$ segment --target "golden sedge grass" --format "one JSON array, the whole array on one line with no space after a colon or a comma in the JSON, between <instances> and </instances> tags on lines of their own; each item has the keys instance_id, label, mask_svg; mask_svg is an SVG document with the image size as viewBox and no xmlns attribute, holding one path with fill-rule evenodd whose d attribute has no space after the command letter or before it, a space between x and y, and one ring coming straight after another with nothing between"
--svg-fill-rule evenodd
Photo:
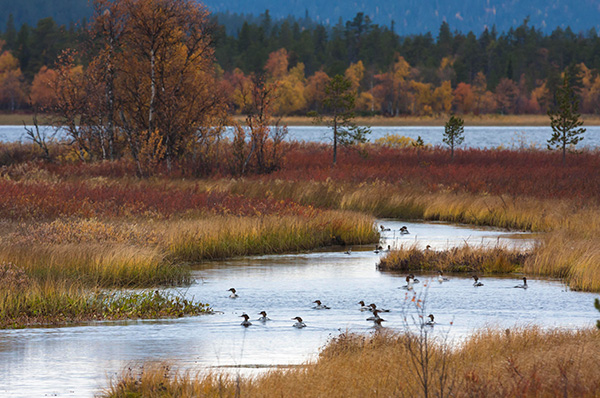
<instances>
[{"instance_id":1,"label":"golden sedge grass","mask_svg":"<svg viewBox=\"0 0 600 398\"><path fill-rule=\"evenodd\" d=\"M175 261L199 261L246 255L304 251L323 246L364 244L377 242L379 238L371 217L351 212L325 212L312 218L306 218L294 216L269 216L248 218L222 217L199 220L181 221L164 231L168 245L167 251Z\"/></svg>"},{"instance_id":2,"label":"golden sedge grass","mask_svg":"<svg viewBox=\"0 0 600 398\"><path fill-rule=\"evenodd\" d=\"M441 251L421 250L415 246L393 250L381 259L377 269L388 271L426 271L495 273L507 273L521 271L526 261L532 254L525 253L499 246L493 247L472 247L467 245L462 247Z\"/></svg>"},{"instance_id":3,"label":"golden sedge grass","mask_svg":"<svg viewBox=\"0 0 600 398\"><path fill-rule=\"evenodd\" d=\"M446 380L443 396L468 397L545 397L558 396L597 397L600 392L600 332L596 330L566 331L545 331L535 328L503 331L484 330L469 338L463 345L447 350L444 342L432 341L428 347L429 361L426 365L430 374L427 393L418 375L420 365L410 360L409 337L403 334L379 333L369 336L343 334L335 339L324 349L316 362L302 367L284 370L274 370L256 378L238 378L209 374L196 374L175 371L167 365L145 365L142 371L128 370L115 379L104 393L104 397L239 397L389 397L440 396L442 379Z\"/></svg>"}]
</instances>

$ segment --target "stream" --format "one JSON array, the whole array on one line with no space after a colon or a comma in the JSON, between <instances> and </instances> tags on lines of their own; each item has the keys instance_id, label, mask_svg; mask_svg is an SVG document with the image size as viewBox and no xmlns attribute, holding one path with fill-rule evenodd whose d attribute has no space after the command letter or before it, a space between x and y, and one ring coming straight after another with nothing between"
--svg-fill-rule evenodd
<instances>
[{"instance_id":1,"label":"stream","mask_svg":"<svg viewBox=\"0 0 600 398\"><path fill-rule=\"evenodd\" d=\"M373 333L373 323L365 320L371 313L359 311L358 300L391 310L383 315L385 328L403 331L405 315L410 325L417 316L410 293L400 288L405 282L405 274L377 271L376 265L382 253L374 253L374 246L364 246L339 248L296 254L247 257L198 265L193 271L195 283L185 288L171 289L187 297L209 303L217 314L166 320L144 320L90 323L64 327L42 327L0 331L0 397L92 397L126 367L139 365L143 361L166 361L181 369L221 371L252 375L277 365L284 366L304 363L317 357L319 350L330 339L345 331ZM415 291L425 299L426 313L435 314L435 331L458 343L473 332L484 327L510 328L531 325L547 328L557 327L570 329L593 326L599 315L592 305L596 294L569 291L559 280L528 278L529 290L512 288L521 282L520 275L500 276L481 276L483 287L474 287L469 275L445 275L451 280L440 284L434 274L416 274L421 283L415 285ZM383 246L430 246L433 251L461 245L501 245L525 250L533 244L531 235L440 223L424 223L381 220L380 224L391 230L382 233ZM249 314L253 325L246 328L240 325L242 312ZM301 316L308 327L302 329L292 328L296 316ZM264 325L256 320L263 309L271 319ZM317 298L332 309L318 310L313 308ZM237 289L238 299L228 298L232 287ZM410 234L400 235L399 228L406 225Z\"/></svg>"}]
</instances>

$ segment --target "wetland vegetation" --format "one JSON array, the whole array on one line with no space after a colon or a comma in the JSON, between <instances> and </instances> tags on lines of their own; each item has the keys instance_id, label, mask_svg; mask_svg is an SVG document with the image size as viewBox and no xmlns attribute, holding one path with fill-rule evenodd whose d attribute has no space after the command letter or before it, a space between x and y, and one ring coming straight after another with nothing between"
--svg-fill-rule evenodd
<instances>
[{"instance_id":1,"label":"wetland vegetation","mask_svg":"<svg viewBox=\"0 0 600 398\"><path fill-rule=\"evenodd\" d=\"M592 148L561 154L535 148L517 150L444 148L419 144L405 137L390 137L375 143L343 142L332 166L329 145L285 141L286 128L275 116L296 97L288 82L303 79L303 66L289 67L286 49L272 52L263 72L248 75L236 70L223 82L223 71L216 70L207 9L189 0L97 0L88 32L95 41L94 52L63 52L53 70L46 69L38 80L39 110L47 113L55 125L63 127L68 141L57 142L30 130L31 144L0 143L0 328L114 319L177 317L211 313L210 303L161 290L193 283L189 267L195 263L239 256L309 251L320 247L378 244L380 236L374 217L454 222L537 233L535 245L524 254L499 247L465 247L433 252L413 247L397 248L381 260L381 269L498 273L516 272L560 278L573 290L600 292L600 153ZM418 395L499 396L598 395L600 341L596 330L556 331L531 328L520 330L477 332L456 348L418 333L380 333L369 336L343 334L329 342L315 363L291 370L274 371L256 379L234 379L219 375L195 375L162 367L124 373L107 391L106 396L271 396L309 396ZM448 112L453 106L450 80L435 88L409 79L410 65L396 53L389 71L379 75L382 107L397 115L401 106L383 91L395 87L410 91L421 108L416 115ZM499 77L498 85L514 97L493 100L484 77L475 71L480 95L492 110L516 97L515 83ZM345 82L343 96L358 96L365 68L354 62L345 74L333 79ZM584 65L569 69L585 80L587 106L593 107L598 78ZM545 82L530 94L523 83L520 107L537 106L542 99L551 106ZM428 359L415 359L414 343ZM239 110L246 115L243 120L230 117ZM233 126L233 136L223 134L226 125Z\"/></svg>"}]
</instances>

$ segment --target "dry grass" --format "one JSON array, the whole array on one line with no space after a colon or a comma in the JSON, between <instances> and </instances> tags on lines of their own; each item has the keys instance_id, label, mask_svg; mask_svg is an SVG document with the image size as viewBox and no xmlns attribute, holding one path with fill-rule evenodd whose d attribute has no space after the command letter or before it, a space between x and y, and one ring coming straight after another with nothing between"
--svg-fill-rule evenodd
<instances>
[{"instance_id":1,"label":"dry grass","mask_svg":"<svg viewBox=\"0 0 600 398\"><path fill-rule=\"evenodd\" d=\"M531 254L525 253L499 246L490 248L484 247L473 247L467 245L443 251L421 250L415 246L392 251L382 258L378 266L379 270L392 271L427 271L497 273L508 273L522 270L522 268Z\"/></svg>"},{"instance_id":2,"label":"dry grass","mask_svg":"<svg viewBox=\"0 0 600 398\"><path fill-rule=\"evenodd\" d=\"M167 251L176 261L202 261L236 256L303 251L331 245L349 245L373 243L379 241L379 234L375 231L372 217L351 212L328 211L309 218L290 216L270 216L251 218L223 217L184 221L170 224L165 230L166 241L168 242Z\"/></svg>"},{"instance_id":3,"label":"dry grass","mask_svg":"<svg viewBox=\"0 0 600 398\"><path fill-rule=\"evenodd\" d=\"M253 197L269 197L292 200L298 203L317 207L356 211L371 214L377 217L445 221L478 225L486 225L528 231L547 231L556 228L563 223L566 216L571 216L584 211L586 207L577 207L567 201L538 199L505 195L480 195L442 191L433 193L429 193L411 186L381 182L363 183L358 184L334 182L269 180L265 181L243 180L222 180L214 183L210 189L223 191Z\"/></svg>"},{"instance_id":4,"label":"dry grass","mask_svg":"<svg viewBox=\"0 0 600 398\"><path fill-rule=\"evenodd\" d=\"M464 345L445 352L441 342L432 341L428 348L430 357L428 390L426 395L409 350L410 337L403 334L377 333L371 336L343 335L335 339L324 349L316 363L289 370L276 370L254 379L236 379L212 374L207 376L177 372L166 366L145 366L143 372L129 370L123 373L118 380L113 380L105 393L105 397L294 397L408 397L441 396L440 376L446 377L443 396L468 397L550 397L558 396L597 397L600 393L600 332L596 330L566 331L545 331L535 328L506 331L484 330L469 338Z\"/></svg>"},{"instance_id":5,"label":"dry grass","mask_svg":"<svg viewBox=\"0 0 600 398\"><path fill-rule=\"evenodd\" d=\"M244 217L214 215L203 218L172 218L153 221L141 219L134 222L88 219L61 219L46 223L5 223L4 234L0 236L0 261L12 262L22 267L29 276L39 280L75 280L89 287L148 287L160 285L179 285L189 282L189 270L186 263L246 255L304 251L324 246L365 244L377 242L379 238L371 217L356 213L340 211L315 212L309 216L275 215Z\"/></svg>"}]
</instances>

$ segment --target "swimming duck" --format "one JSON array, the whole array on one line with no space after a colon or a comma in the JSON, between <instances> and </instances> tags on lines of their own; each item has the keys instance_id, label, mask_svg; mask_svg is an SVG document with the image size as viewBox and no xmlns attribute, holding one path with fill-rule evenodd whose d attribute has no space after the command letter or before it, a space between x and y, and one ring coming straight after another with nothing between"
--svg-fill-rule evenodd
<instances>
[{"instance_id":1,"label":"swimming duck","mask_svg":"<svg viewBox=\"0 0 600 398\"><path fill-rule=\"evenodd\" d=\"M413 286L414 280L409 276L407 276L406 279L407 284L401 287L402 289L409 290L409 291L413 290Z\"/></svg>"},{"instance_id":2,"label":"swimming duck","mask_svg":"<svg viewBox=\"0 0 600 398\"><path fill-rule=\"evenodd\" d=\"M443 277L443 273L440 269L440 271L438 271L438 282L441 283L449 281L449 279L445 277Z\"/></svg>"},{"instance_id":3,"label":"swimming duck","mask_svg":"<svg viewBox=\"0 0 600 398\"><path fill-rule=\"evenodd\" d=\"M415 278L415 275L411 273L410 275L409 273L409 277L412 279L413 283L420 283L420 281L419 280Z\"/></svg>"},{"instance_id":4,"label":"swimming duck","mask_svg":"<svg viewBox=\"0 0 600 398\"><path fill-rule=\"evenodd\" d=\"M382 318L378 318L372 321L374 322L373 328L377 329L382 328L383 328L382 323L382 322L386 321L386 320Z\"/></svg>"},{"instance_id":5,"label":"swimming duck","mask_svg":"<svg viewBox=\"0 0 600 398\"><path fill-rule=\"evenodd\" d=\"M374 321L381 318L379 316L380 311L378 310L374 310L372 316L367 318L366 320L369 321Z\"/></svg>"},{"instance_id":6,"label":"swimming duck","mask_svg":"<svg viewBox=\"0 0 600 398\"><path fill-rule=\"evenodd\" d=\"M306 327L306 325L303 321L301 317L290 318L297 321L293 326L293 327L298 328L302 328Z\"/></svg>"},{"instance_id":7,"label":"swimming duck","mask_svg":"<svg viewBox=\"0 0 600 398\"><path fill-rule=\"evenodd\" d=\"M433 326L435 323L434 319L434 315L429 313L428 318L430 318L430 320L425 322L425 325L429 326Z\"/></svg>"},{"instance_id":8,"label":"swimming duck","mask_svg":"<svg viewBox=\"0 0 600 398\"><path fill-rule=\"evenodd\" d=\"M478 287L483 286L483 283L479 282L479 278L475 275L472 276L474 280L473 286Z\"/></svg>"},{"instance_id":9,"label":"swimming duck","mask_svg":"<svg viewBox=\"0 0 600 398\"><path fill-rule=\"evenodd\" d=\"M316 309L329 309L331 308L327 306L323 304L322 304L320 300L316 300L312 303L314 303L317 305L313 308Z\"/></svg>"},{"instance_id":10,"label":"swimming duck","mask_svg":"<svg viewBox=\"0 0 600 398\"><path fill-rule=\"evenodd\" d=\"M380 245L375 245L375 248L374 253L376 254L380 253L381 250L383 250L383 247Z\"/></svg>"},{"instance_id":11,"label":"swimming duck","mask_svg":"<svg viewBox=\"0 0 600 398\"><path fill-rule=\"evenodd\" d=\"M399 231L400 231L401 234L409 234L409 232L406 226L402 226Z\"/></svg>"},{"instance_id":12,"label":"swimming duck","mask_svg":"<svg viewBox=\"0 0 600 398\"><path fill-rule=\"evenodd\" d=\"M259 318L258 317L258 321L265 323L265 322L270 320L271 319L267 317L267 313L265 311L261 311L259 314L259 315L263 315Z\"/></svg>"},{"instance_id":13,"label":"swimming duck","mask_svg":"<svg viewBox=\"0 0 600 398\"><path fill-rule=\"evenodd\" d=\"M345 254L350 255L351 255L352 249L351 248L349 249L345 252Z\"/></svg>"},{"instance_id":14,"label":"swimming duck","mask_svg":"<svg viewBox=\"0 0 600 398\"><path fill-rule=\"evenodd\" d=\"M236 290L235 288L231 288L227 290L231 292L231 293L229 297L230 298L236 298L240 297L236 294Z\"/></svg>"},{"instance_id":15,"label":"swimming duck","mask_svg":"<svg viewBox=\"0 0 600 398\"><path fill-rule=\"evenodd\" d=\"M357 303L360 305L361 305L360 311L371 311L372 309L372 307L368 306L366 306L364 301L362 300Z\"/></svg>"},{"instance_id":16,"label":"swimming duck","mask_svg":"<svg viewBox=\"0 0 600 398\"><path fill-rule=\"evenodd\" d=\"M382 225L381 224L380 228L382 232L387 231L391 231L391 230L390 228L386 228Z\"/></svg>"},{"instance_id":17,"label":"swimming duck","mask_svg":"<svg viewBox=\"0 0 600 398\"><path fill-rule=\"evenodd\" d=\"M526 277L521 278L523 279L523 284L514 286L515 288L519 288L526 289L528 288L527 281Z\"/></svg>"},{"instance_id":18,"label":"swimming duck","mask_svg":"<svg viewBox=\"0 0 600 398\"><path fill-rule=\"evenodd\" d=\"M390 312L390 310L389 309L385 309L377 308L376 304L372 303L368 306L370 307L370 311L373 312L376 310L380 312Z\"/></svg>"},{"instance_id":19,"label":"swimming duck","mask_svg":"<svg viewBox=\"0 0 600 398\"><path fill-rule=\"evenodd\" d=\"M388 245L387 247L387 251L390 252L391 250L391 245Z\"/></svg>"},{"instance_id":20,"label":"swimming duck","mask_svg":"<svg viewBox=\"0 0 600 398\"><path fill-rule=\"evenodd\" d=\"M243 317L244 319L241 324L242 326L247 327L251 326L253 324L249 321L249 317L248 315L244 313L239 317Z\"/></svg>"}]
</instances>

